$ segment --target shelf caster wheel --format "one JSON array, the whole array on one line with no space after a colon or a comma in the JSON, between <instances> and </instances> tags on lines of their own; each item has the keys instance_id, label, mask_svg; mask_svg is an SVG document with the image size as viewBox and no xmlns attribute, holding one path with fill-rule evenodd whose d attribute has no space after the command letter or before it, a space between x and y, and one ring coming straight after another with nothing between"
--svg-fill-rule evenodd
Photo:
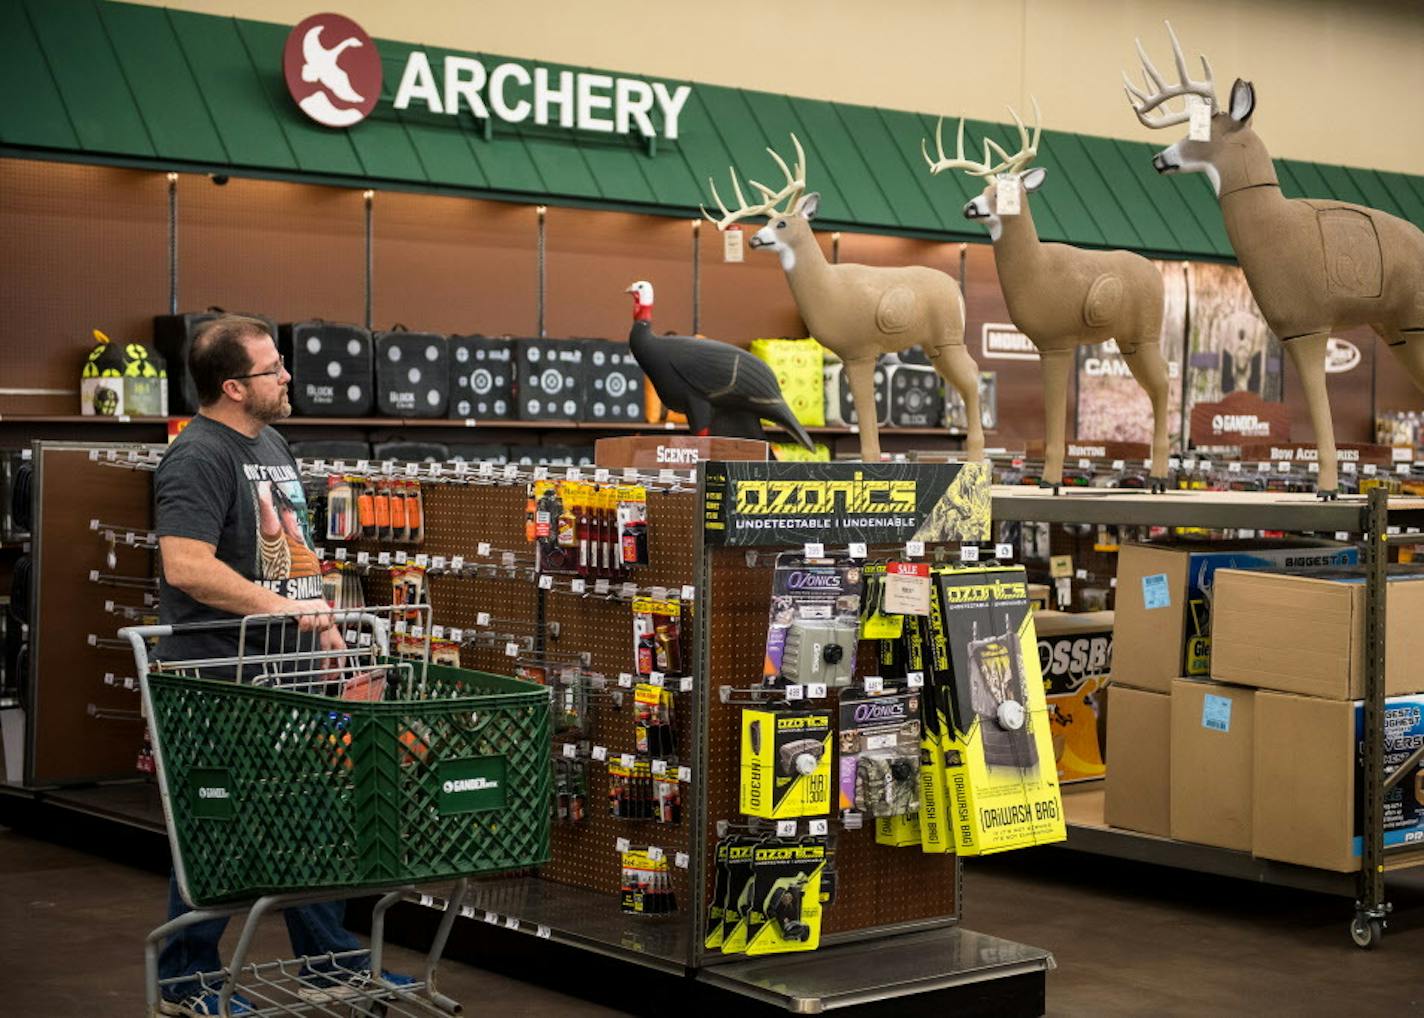
<instances>
[{"instance_id":1,"label":"shelf caster wheel","mask_svg":"<svg viewBox=\"0 0 1424 1018\"><path fill-rule=\"evenodd\" d=\"M1350 922L1350 936L1355 945L1361 949L1370 950L1378 946L1383 937L1384 929L1384 919L1357 916Z\"/></svg>"},{"instance_id":2,"label":"shelf caster wheel","mask_svg":"<svg viewBox=\"0 0 1424 1018\"><path fill-rule=\"evenodd\" d=\"M1154 478L1149 478L1149 489L1151 494L1164 494L1167 489L1167 482L1166 478Z\"/></svg>"},{"instance_id":3,"label":"shelf caster wheel","mask_svg":"<svg viewBox=\"0 0 1424 1018\"><path fill-rule=\"evenodd\" d=\"M1317 499L1321 501L1337 501L1340 496L1338 488L1330 490L1317 490L1316 495Z\"/></svg>"}]
</instances>

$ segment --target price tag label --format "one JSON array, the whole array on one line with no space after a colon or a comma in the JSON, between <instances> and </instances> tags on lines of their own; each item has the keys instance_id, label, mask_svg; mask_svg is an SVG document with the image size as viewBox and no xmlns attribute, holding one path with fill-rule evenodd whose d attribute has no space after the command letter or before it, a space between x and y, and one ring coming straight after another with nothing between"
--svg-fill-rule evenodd
<instances>
[{"instance_id":1,"label":"price tag label","mask_svg":"<svg viewBox=\"0 0 1424 1018\"><path fill-rule=\"evenodd\" d=\"M1181 468L1181 459L1178 457L1169 457L1169 469L1175 470Z\"/></svg>"},{"instance_id":2,"label":"price tag label","mask_svg":"<svg viewBox=\"0 0 1424 1018\"><path fill-rule=\"evenodd\" d=\"M512 641L506 643L505 648L505 655L512 658L517 657L520 651L519 643Z\"/></svg>"},{"instance_id":3,"label":"price tag label","mask_svg":"<svg viewBox=\"0 0 1424 1018\"><path fill-rule=\"evenodd\" d=\"M419 475L420 469L420 465L417 463L406 463L404 471L408 477L415 477Z\"/></svg>"},{"instance_id":4,"label":"price tag label","mask_svg":"<svg viewBox=\"0 0 1424 1018\"><path fill-rule=\"evenodd\" d=\"M1014 549L1012 544L1006 543L997 543L995 546L995 558L999 560L1012 560L1014 553Z\"/></svg>"},{"instance_id":5,"label":"price tag label","mask_svg":"<svg viewBox=\"0 0 1424 1018\"><path fill-rule=\"evenodd\" d=\"M667 769L667 761L663 759L654 759L651 763L651 772L656 775L662 775L666 773Z\"/></svg>"},{"instance_id":6,"label":"price tag label","mask_svg":"<svg viewBox=\"0 0 1424 1018\"><path fill-rule=\"evenodd\" d=\"M648 677L648 681L652 686L660 688L664 686L665 678L664 673L657 671L652 671Z\"/></svg>"},{"instance_id":7,"label":"price tag label","mask_svg":"<svg viewBox=\"0 0 1424 1018\"><path fill-rule=\"evenodd\" d=\"M584 594L586 591L586 581L581 578L577 578L570 581L570 589L573 594Z\"/></svg>"},{"instance_id":8,"label":"price tag label","mask_svg":"<svg viewBox=\"0 0 1424 1018\"><path fill-rule=\"evenodd\" d=\"M1082 470L1091 470L1093 466L1092 460L1087 458L1080 458L1078 461L1078 468Z\"/></svg>"},{"instance_id":9,"label":"price tag label","mask_svg":"<svg viewBox=\"0 0 1424 1018\"><path fill-rule=\"evenodd\" d=\"M434 639L441 640L445 639L445 630L443 626L439 625L432 625L431 634Z\"/></svg>"},{"instance_id":10,"label":"price tag label","mask_svg":"<svg viewBox=\"0 0 1424 1018\"><path fill-rule=\"evenodd\" d=\"M1355 474L1357 471L1357 464L1351 461L1347 461L1340 464L1341 471L1346 474Z\"/></svg>"},{"instance_id":11,"label":"price tag label","mask_svg":"<svg viewBox=\"0 0 1424 1018\"><path fill-rule=\"evenodd\" d=\"M1288 474L1291 469L1291 463L1284 461L1277 463L1277 472L1281 474Z\"/></svg>"},{"instance_id":12,"label":"price tag label","mask_svg":"<svg viewBox=\"0 0 1424 1018\"><path fill-rule=\"evenodd\" d=\"M684 869L688 869L690 864L690 859L688 854L684 852L677 852L674 858L674 864L677 868Z\"/></svg>"},{"instance_id":13,"label":"price tag label","mask_svg":"<svg viewBox=\"0 0 1424 1018\"><path fill-rule=\"evenodd\" d=\"M1227 469L1229 473L1241 473L1243 469L1242 463L1238 461L1233 461L1227 464Z\"/></svg>"},{"instance_id":14,"label":"price tag label","mask_svg":"<svg viewBox=\"0 0 1424 1018\"><path fill-rule=\"evenodd\" d=\"M683 692L690 692L693 688L693 677L689 676L686 676L679 679L679 690Z\"/></svg>"},{"instance_id":15,"label":"price tag label","mask_svg":"<svg viewBox=\"0 0 1424 1018\"><path fill-rule=\"evenodd\" d=\"M399 634L406 634L408 627L408 623L404 620L398 620L393 627L395 632Z\"/></svg>"},{"instance_id":16,"label":"price tag label","mask_svg":"<svg viewBox=\"0 0 1424 1018\"><path fill-rule=\"evenodd\" d=\"M853 559L865 559L868 555L866 542L852 542L849 546L849 556Z\"/></svg>"},{"instance_id":17,"label":"price tag label","mask_svg":"<svg viewBox=\"0 0 1424 1018\"><path fill-rule=\"evenodd\" d=\"M622 672L618 677L618 686L625 688L631 688L632 684L632 674L627 672Z\"/></svg>"},{"instance_id":18,"label":"price tag label","mask_svg":"<svg viewBox=\"0 0 1424 1018\"><path fill-rule=\"evenodd\" d=\"M959 551L961 561L968 563L977 563L980 558L980 550L978 546L973 544L961 544Z\"/></svg>"},{"instance_id":19,"label":"price tag label","mask_svg":"<svg viewBox=\"0 0 1424 1018\"><path fill-rule=\"evenodd\" d=\"M1207 103L1203 97L1189 93L1186 97L1186 106L1189 117L1189 140L1196 142L1209 142L1211 138L1211 105Z\"/></svg>"},{"instance_id":20,"label":"price tag label","mask_svg":"<svg viewBox=\"0 0 1424 1018\"><path fill-rule=\"evenodd\" d=\"M677 773L678 781L685 783L689 783L691 780L691 768L688 766L679 766Z\"/></svg>"},{"instance_id":21,"label":"price tag label","mask_svg":"<svg viewBox=\"0 0 1424 1018\"><path fill-rule=\"evenodd\" d=\"M913 689L923 688L924 680L923 672L919 671L912 671L906 673L907 687Z\"/></svg>"},{"instance_id":22,"label":"price tag label","mask_svg":"<svg viewBox=\"0 0 1424 1018\"><path fill-rule=\"evenodd\" d=\"M606 579L596 579L595 584L595 593L601 595L607 594L610 589L610 581Z\"/></svg>"},{"instance_id":23,"label":"price tag label","mask_svg":"<svg viewBox=\"0 0 1424 1018\"><path fill-rule=\"evenodd\" d=\"M999 216L1016 215L1020 213L1021 201L1021 188L1019 178L1015 175L1001 175L996 178L996 191L995 214Z\"/></svg>"},{"instance_id":24,"label":"price tag label","mask_svg":"<svg viewBox=\"0 0 1424 1018\"><path fill-rule=\"evenodd\" d=\"M580 481L582 478L582 472L580 468L576 466L569 466L565 472L565 478L570 481Z\"/></svg>"},{"instance_id":25,"label":"price tag label","mask_svg":"<svg viewBox=\"0 0 1424 1018\"><path fill-rule=\"evenodd\" d=\"M1378 470L1377 466L1374 464L1364 464L1361 471L1367 476L1373 476L1377 474Z\"/></svg>"},{"instance_id":26,"label":"price tag label","mask_svg":"<svg viewBox=\"0 0 1424 1018\"><path fill-rule=\"evenodd\" d=\"M339 547L335 549L335 559L339 562L343 562L347 560L347 549L343 547Z\"/></svg>"},{"instance_id":27,"label":"price tag label","mask_svg":"<svg viewBox=\"0 0 1424 1018\"><path fill-rule=\"evenodd\" d=\"M1401 476L1408 476L1411 472L1411 465L1407 463L1399 463L1396 468L1396 473Z\"/></svg>"},{"instance_id":28,"label":"price tag label","mask_svg":"<svg viewBox=\"0 0 1424 1018\"><path fill-rule=\"evenodd\" d=\"M1086 580L1088 577L1087 569L1080 568L1075 571L1075 578L1081 580Z\"/></svg>"},{"instance_id":29,"label":"price tag label","mask_svg":"<svg viewBox=\"0 0 1424 1018\"><path fill-rule=\"evenodd\" d=\"M637 481L638 477L638 472L636 467L627 467L622 469L622 478L626 481Z\"/></svg>"},{"instance_id":30,"label":"price tag label","mask_svg":"<svg viewBox=\"0 0 1424 1018\"><path fill-rule=\"evenodd\" d=\"M483 627L490 625L491 621L491 615L487 612L478 612L476 618L477 625Z\"/></svg>"},{"instance_id":31,"label":"price tag label","mask_svg":"<svg viewBox=\"0 0 1424 1018\"><path fill-rule=\"evenodd\" d=\"M804 693L804 686L797 684L793 684L785 687L784 691L785 699L788 701L802 700Z\"/></svg>"},{"instance_id":32,"label":"price tag label","mask_svg":"<svg viewBox=\"0 0 1424 1018\"><path fill-rule=\"evenodd\" d=\"M504 924L504 928L511 930L518 930L520 927L520 920L516 917L510 916L505 919Z\"/></svg>"},{"instance_id":33,"label":"price tag label","mask_svg":"<svg viewBox=\"0 0 1424 1018\"><path fill-rule=\"evenodd\" d=\"M591 758L596 761L602 762L607 760L607 748L603 746L592 746L591 753Z\"/></svg>"},{"instance_id":34,"label":"price tag label","mask_svg":"<svg viewBox=\"0 0 1424 1018\"><path fill-rule=\"evenodd\" d=\"M505 480L513 481L519 476L519 466L515 463L506 463L503 468L503 476Z\"/></svg>"},{"instance_id":35,"label":"price tag label","mask_svg":"<svg viewBox=\"0 0 1424 1018\"><path fill-rule=\"evenodd\" d=\"M447 561L445 556L438 555L431 558L431 566L435 569L442 570L446 567Z\"/></svg>"},{"instance_id":36,"label":"price tag label","mask_svg":"<svg viewBox=\"0 0 1424 1018\"><path fill-rule=\"evenodd\" d=\"M620 853L626 853L630 851L631 847L629 840L623 837L616 838L615 845L616 850Z\"/></svg>"},{"instance_id":37,"label":"price tag label","mask_svg":"<svg viewBox=\"0 0 1424 1018\"><path fill-rule=\"evenodd\" d=\"M463 630L459 628L451 628L448 633L448 639L456 643L462 643L464 638Z\"/></svg>"},{"instance_id":38,"label":"price tag label","mask_svg":"<svg viewBox=\"0 0 1424 1018\"><path fill-rule=\"evenodd\" d=\"M415 564L419 567L428 567L429 563L429 556L425 554L417 554L415 558Z\"/></svg>"},{"instance_id":39,"label":"price tag label","mask_svg":"<svg viewBox=\"0 0 1424 1018\"><path fill-rule=\"evenodd\" d=\"M669 468L664 468L659 470L658 478L660 482L672 484L676 482L677 478L675 471Z\"/></svg>"},{"instance_id":40,"label":"price tag label","mask_svg":"<svg viewBox=\"0 0 1424 1018\"><path fill-rule=\"evenodd\" d=\"M572 743L564 743L562 747L562 753L565 758L575 758L577 755L577 746Z\"/></svg>"},{"instance_id":41,"label":"price tag label","mask_svg":"<svg viewBox=\"0 0 1424 1018\"><path fill-rule=\"evenodd\" d=\"M1256 467L1258 474L1262 474L1269 473L1271 469L1271 464L1268 462L1259 462Z\"/></svg>"},{"instance_id":42,"label":"price tag label","mask_svg":"<svg viewBox=\"0 0 1424 1018\"><path fill-rule=\"evenodd\" d=\"M682 586L680 590L680 600L687 602L695 600L696 591L694 585L688 584Z\"/></svg>"},{"instance_id":43,"label":"price tag label","mask_svg":"<svg viewBox=\"0 0 1424 1018\"><path fill-rule=\"evenodd\" d=\"M864 679L864 688L867 693L876 694L883 692L884 685L882 676L866 676Z\"/></svg>"},{"instance_id":44,"label":"price tag label","mask_svg":"<svg viewBox=\"0 0 1424 1018\"><path fill-rule=\"evenodd\" d=\"M740 227L733 226L722 232L723 242L723 257L724 263L742 263L744 259L744 248L742 231Z\"/></svg>"},{"instance_id":45,"label":"price tag label","mask_svg":"<svg viewBox=\"0 0 1424 1018\"><path fill-rule=\"evenodd\" d=\"M465 560L463 556L457 555L450 558L450 567L452 570L457 572L462 571L465 565Z\"/></svg>"},{"instance_id":46,"label":"price tag label","mask_svg":"<svg viewBox=\"0 0 1424 1018\"><path fill-rule=\"evenodd\" d=\"M1126 470L1126 465L1125 460L1119 459L1112 460L1111 469L1119 472Z\"/></svg>"},{"instance_id":47,"label":"price tag label","mask_svg":"<svg viewBox=\"0 0 1424 1018\"><path fill-rule=\"evenodd\" d=\"M554 585L554 577L550 574L543 574L539 576L538 587L543 590L552 590Z\"/></svg>"},{"instance_id":48,"label":"price tag label","mask_svg":"<svg viewBox=\"0 0 1424 1018\"><path fill-rule=\"evenodd\" d=\"M912 540L905 543L905 555L909 558L916 558L923 557L925 552L924 541Z\"/></svg>"},{"instance_id":49,"label":"price tag label","mask_svg":"<svg viewBox=\"0 0 1424 1018\"><path fill-rule=\"evenodd\" d=\"M660 861L664 858L664 850L658 846L648 846L647 855L650 860L655 862Z\"/></svg>"},{"instance_id":50,"label":"price tag label","mask_svg":"<svg viewBox=\"0 0 1424 1018\"><path fill-rule=\"evenodd\" d=\"M824 683L812 683L806 687L808 697L814 699L824 699L827 695L827 685Z\"/></svg>"},{"instance_id":51,"label":"price tag label","mask_svg":"<svg viewBox=\"0 0 1424 1018\"><path fill-rule=\"evenodd\" d=\"M501 555L501 564L505 567L513 567L515 564L515 553L512 551L504 551Z\"/></svg>"},{"instance_id":52,"label":"price tag label","mask_svg":"<svg viewBox=\"0 0 1424 1018\"><path fill-rule=\"evenodd\" d=\"M548 466L536 466L533 470L533 477L535 481L548 479Z\"/></svg>"},{"instance_id":53,"label":"price tag label","mask_svg":"<svg viewBox=\"0 0 1424 1018\"><path fill-rule=\"evenodd\" d=\"M492 911L485 911L483 917L483 921L488 924L494 925L498 925L499 921L498 915Z\"/></svg>"},{"instance_id":54,"label":"price tag label","mask_svg":"<svg viewBox=\"0 0 1424 1018\"><path fill-rule=\"evenodd\" d=\"M551 929L548 925L537 925L536 934L538 938L547 940L551 938Z\"/></svg>"},{"instance_id":55,"label":"price tag label","mask_svg":"<svg viewBox=\"0 0 1424 1018\"><path fill-rule=\"evenodd\" d=\"M809 834L813 836L825 836L828 832L828 821L825 819L813 819L808 822Z\"/></svg>"},{"instance_id":56,"label":"price tag label","mask_svg":"<svg viewBox=\"0 0 1424 1018\"><path fill-rule=\"evenodd\" d=\"M406 551L396 551L394 554L394 560L397 565L405 565L408 560Z\"/></svg>"},{"instance_id":57,"label":"price tag label","mask_svg":"<svg viewBox=\"0 0 1424 1018\"><path fill-rule=\"evenodd\" d=\"M636 758L634 754L626 753L620 754L620 763L622 767L632 769L636 762Z\"/></svg>"},{"instance_id":58,"label":"price tag label","mask_svg":"<svg viewBox=\"0 0 1424 1018\"><path fill-rule=\"evenodd\" d=\"M1319 466L1318 462L1310 462L1307 466L1307 472L1311 474L1319 474Z\"/></svg>"},{"instance_id":59,"label":"price tag label","mask_svg":"<svg viewBox=\"0 0 1424 1018\"><path fill-rule=\"evenodd\" d=\"M795 820L778 820L776 823L776 833L778 837L793 837L796 835L797 823Z\"/></svg>"},{"instance_id":60,"label":"price tag label","mask_svg":"<svg viewBox=\"0 0 1424 1018\"><path fill-rule=\"evenodd\" d=\"M626 582L621 585L620 592L620 596L624 598L630 599L636 596L638 588L636 584L632 582Z\"/></svg>"},{"instance_id":61,"label":"price tag label","mask_svg":"<svg viewBox=\"0 0 1424 1018\"><path fill-rule=\"evenodd\" d=\"M424 634L423 626L416 624L411 626L410 635L415 638L423 638Z\"/></svg>"},{"instance_id":62,"label":"price tag label","mask_svg":"<svg viewBox=\"0 0 1424 1018\"><path fill-rule=\"evenodd\" d=\"M610 472L608 468L596 468L594 472L594 481L601 484L609 482L610 477Z\"/></svg>"},{"instance_id":63,"label":"price tag label","mask_svg":"<svg viewBox=\"0 0 1424 1018\"><path fill-rule=\"evenodd\" d=\"M819 558L824 557L824 545L820 542L808 542L804 544L803 551L804 556L808 558Z\"/></svg>"}]
</instances>

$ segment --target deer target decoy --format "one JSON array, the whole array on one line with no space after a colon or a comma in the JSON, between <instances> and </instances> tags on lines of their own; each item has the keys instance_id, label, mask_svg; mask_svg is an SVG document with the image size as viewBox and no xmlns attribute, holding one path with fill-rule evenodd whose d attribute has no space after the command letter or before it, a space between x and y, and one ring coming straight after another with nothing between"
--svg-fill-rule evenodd
<instances>
[{"instance_id":1,"label":"deer target decoy","mask_svg":"<svg viewBox=\"0 0 1424 1018\"><path fill-rule=\"evenodd\" d=\"M1417 387L1424 389L1424 231L1404 220L1380 211L1335 200L1287 199L1282 194L1271 157L1251 126L1257 96L1251 82L1235 80L1227 109L1219 108L1208 60L1201 58L1205 80L1191 80L1179 41L1167 23L1179 83L1168 85L1137 40L1146 89L1140 89L1123 73L1128 99L1139 121L1151 129L1189 123L1192 109L1172 110L1165 105L1176 98L1203 103L1209 112L1209 136L1197 141L1190 135L1155 155L1153 165L1159 173L1204 172L1217 195L1227 234L1256 302L1273 333L1283 342L1299 375L1318 446L1318 493L1327 499L1337 496L1337 454L1326 384L1325 357L1330 331L1368 324L1394 352Z\"/></svg>"},{"instance_id":2,"label":"deer target decoy","mask_svg":"<svg viewBox=\"0 0 1424 1018\"><path fill-rule=\"evenodd\" d=\"M983 192L964 206L965 218L982 221L991 237L1000 284L1013 325L1031 340L1041 355L1046 416L1044 486L1058 486L1063 478L1068 387L1079 346L1115 340L1131 372L1150 398L1153 417L1151 484L1154 491L1164 490L1168 461L1169 371L1160 350L1165 288L1159 271L1145 257L1126 251L1089 251L1062 244L1039 241L1027 197L1043 185L1047 171L1041 167L1028 168L1038 152L1041 124L1036 122L1032 138L1018 114L1010 107L1019 135L1021 149L1011 155L991 139L985 139L982 161L965 158L963 119L959 123L956 157L945 155L941 119L936 130L937 159L922 139L922 152L932 175L954 168L988 181ZM1000 214L999 189L1011 187L1020 192L1019 210L1012 214ZM1034 99L1035 117L1042 119Z\"/></svg>"},{"instance_id":3,"label":"deer target decoy","mask_svg":"<svg viewBox=\"0 0 1424 1018\"><path fill-rule=\"evenodd\" d=\"M765 216L769 222L750 238L750 247L777 253L800 314L813 336L842 359L859 419L861 454L865 461L879 461L880 453L874 391L874 373L877 356L920 346L939 374L964 400L968 429L966 451L969 460L983 459L984 441L978 394L979 369L964 344L964 306L959 284L948 274L923 266L883 267L828 262L810 227L819 208L819 193L806 193L804 149L793 133L796 161L794 171L772 148L767 150L787 180L778 191L749 179L761 201L747 201L735 167L729 170L737 207L729 210L709 177L710 192L721 214L716 218L704 208L704 216L722 230L743 219Z\"/></svg>"}]
</instances>

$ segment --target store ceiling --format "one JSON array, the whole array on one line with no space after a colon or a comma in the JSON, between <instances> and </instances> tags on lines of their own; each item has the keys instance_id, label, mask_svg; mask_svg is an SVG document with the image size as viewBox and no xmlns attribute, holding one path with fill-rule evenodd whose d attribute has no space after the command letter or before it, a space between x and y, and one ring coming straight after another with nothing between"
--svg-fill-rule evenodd
<instances>
[{"instance_id":1,"label":"store ceiling","mask_svg":"<svg viewBox=\"0 0 1424 1018\"><path fill-rule=\"evenodd\" d=\"M933 138L934 116L695 84L675 142L634 139L500 123L491 130L467 111L456 117L394 110L389 102L413 44L379 40L385 78L383 98L370 118L348 130L329 130L306 119L286 93L281 56L290 26L94 0L0 0L0 144L6 154L293 178L362 187L452 190L515 200L560 202L673 215L696 215L710 174L725 182L728 165L762 181L779 181L779 172L764 150L769 144L789 159L792 131L806 144L809 188L822 192L820 226L956 240L985 240L984 232L960 214L979 182L956 172L930 178L920 155L921 138ZM1045 131L1037 162L1050 172L1031 209L1041 238L1094 246L1121 247L1165 257L1230 258L1231 251L1210 186L1201 174L1161 178L1151 168L1151 144ZM1283 192L1290 197L1336 198L1376 207L1424 226L1424 177L1290 160L1276 160ZM969 121L969 138L994 137L1011 150L1018 147L1012 126ZM448 51L423 46L433 59Z\"/></svg>"}]
</instances>

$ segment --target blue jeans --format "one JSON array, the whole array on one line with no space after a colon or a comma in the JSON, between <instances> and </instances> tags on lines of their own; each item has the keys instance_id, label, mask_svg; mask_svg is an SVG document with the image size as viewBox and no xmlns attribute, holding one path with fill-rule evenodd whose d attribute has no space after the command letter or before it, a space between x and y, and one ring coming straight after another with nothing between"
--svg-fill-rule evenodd
<instances>
[{"instance_id":1,"label":"blue jeans","mask_svg":"<svg viewBox=\"0 0 1424 1018\"><path fill-rule=\"evenodd\" d=\"M344 927L345 901L330 901L289 909L283 912L294 954L300 957L312 957L361 949L361 942ZM225 916L195 923L179 930L168 939L159 956L158 967L160 980L215 971L222 968L218 945L230 918ZM168 917L172 919L191 911L180 894L175 875L170 874ZM164 987L164 996L172 1001L184 999L202 989L194 979ZM345 965L359 970L370 965L358 959ZM331 963L311 965L313 971L329 969Z\"/></svg>"}]
</instances>

